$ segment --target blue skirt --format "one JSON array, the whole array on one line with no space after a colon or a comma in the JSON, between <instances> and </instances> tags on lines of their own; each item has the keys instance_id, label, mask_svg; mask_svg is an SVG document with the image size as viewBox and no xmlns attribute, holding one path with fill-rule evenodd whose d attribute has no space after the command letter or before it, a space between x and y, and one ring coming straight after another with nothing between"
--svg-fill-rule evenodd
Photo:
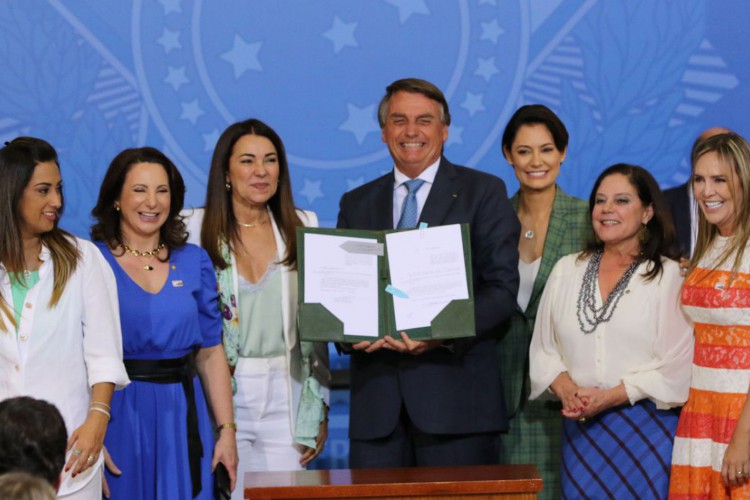
<instances>
[{"instance_id":1,"label":"blue skirt","mask_svg":"<svg viewBox=\"0 0 750 500\"><path fill-rule=\"evenodd\" d=\"M184 500L192 498L191 476L189 467L186 418L187 404L183 388L180 383L167 384L133 381L123 391L115 391L112 401L112 416L105 439L105 444L113 460L123 473L118 478L105 470L112 500ZM214 446L213 429L200 379L196 376L194 380L195 397L198 415L198 424L203 450L201 461L202 490L196 498L203 500L213 500L213 479L211 468Z\"/></svg>"},{"instance_id":2,"label":"blue skirt","mask_svg":"<svg viewBox=\"0 0 750 500\"><path fill-rule=\"evenodd\" d=\"M563 498L622 499L667 498L673 443L680 410L657 410L653 402L644 399L633 406L627 405L607 410L583 423L565 418L563 429L561 480Z\"/></svg>"}]
</instances>

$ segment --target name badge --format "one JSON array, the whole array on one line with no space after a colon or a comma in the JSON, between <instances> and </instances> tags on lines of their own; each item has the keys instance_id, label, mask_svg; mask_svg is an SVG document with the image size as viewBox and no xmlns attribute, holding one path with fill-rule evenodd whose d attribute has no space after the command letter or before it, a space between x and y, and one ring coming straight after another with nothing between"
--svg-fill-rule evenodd
<instances>
[{"instance_id":1,"label":"name badge","mask_svg":"<svg viewBox=\"0 0 750 500\"><path fill-rule=\"evenodd\" d=\"M172 282L172 286L175 287L182 287L183 285L183 281L181 280L173 280Z\"/></svg>"}]
</instances>

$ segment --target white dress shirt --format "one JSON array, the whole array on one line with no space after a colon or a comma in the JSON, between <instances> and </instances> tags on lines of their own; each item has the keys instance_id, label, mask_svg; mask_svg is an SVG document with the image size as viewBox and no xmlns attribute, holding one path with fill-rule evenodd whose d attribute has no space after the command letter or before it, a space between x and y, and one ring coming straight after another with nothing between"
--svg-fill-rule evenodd
<instances>
[{"instance_id":1,"label":"white dress shirt","mask_svg":"<svg viewBox=\"0 0 750 500\"><path fill-rule=\"evenodd\" d=\"M122 343L117 291L114 276L111 269L97 248L91 242L75 238L74 242L79 248L81 256L74 273L70 276L58 303L53 308L48 307L54 283L54 270L49 248L43 247L40 257L39 282L29 290L23 308L18 332L14 332L8 316L2 318L10 331L0 333L0 400L18 396L28 396L48 401L55 405L62 414L69 435L87 419L91 386L103 382L110 382L121 388L128 384L129 380L122 361ZM64 475L58 495L64 495L84 487L92 477L95 466L73 478L68 473ZM4 300L11 297L10 278L4 266L0 263L0 289Z\"/></svg>"},{"instance_id":2,"label":"white dress shirt","mask_svg":"<svg viewBox=\"0 0 750 500\"><path fill-rule=\"evenodd\" d=\"M692 330L680 307L680 292L682 283L678 263L663 258L663 273L650 281L645 281L642 276L647 264L639 265L609 322L599 324L592 333L586 334L581 331L576 313L578 296L589 259L577 260L578 254L571 254L558 261L551 273L541 299L530 348L531 400L549 393L547 389L559 374L566 371L578 386L610 389L623 382L631 405L643 398L651 399L660 410L683 404L687 398L690 384L693 347ZM597 307L603 305L597 281L596 291Z\"/></svg>"},{"instance_id":3,"label":"white dress shirt","mask_svg":"<svg viewBox=\"0 0 750 500\"><path fill-rule=\"evenodd\" d=\"M393 227L395 229L401 216L403 204L408 193L408 189L405 184L410 178L398 170L398 168L394 167L394 185L393 208ZM426 181L416 193L417 209L417 219L418 221L434 181L440 162L440 157L435 162L425 169L417 178Z\"/></svg>"}]
</instances>

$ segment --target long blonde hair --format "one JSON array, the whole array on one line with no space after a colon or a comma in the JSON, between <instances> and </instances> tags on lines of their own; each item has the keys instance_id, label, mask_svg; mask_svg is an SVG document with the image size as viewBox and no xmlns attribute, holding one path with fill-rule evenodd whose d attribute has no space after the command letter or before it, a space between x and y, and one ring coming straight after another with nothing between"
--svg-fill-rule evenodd
<instances>
[{"instance_id":1,"label":"long blonde hair","mask_svg":"<svg viewBox=\"0 0 750 500\"><path fill-rule=\"evenodd\" d=\"M730 283L735 276L742 261L750 236L750 217L746 217L747 211L750 207L750 146L746 140L738 134L730 132L713 136L696 144L691 156L692 172L690 183L692 190L694 181L695 165L699 159L709 153L714 152L718 157L720 162L728 168L733 170L736 176L727 175L727 182L731 193L736 193L733 176L739 184L740 197L733 199L735 223L735 227L725 248L714 265L713 271L724 263L734 254L734 260L731 265ZM693 270L711 247L719 231L717 226L708 222L702 210L698 209L698 232L694 254L690 264L688 272Z\"/></svg>"},{"instance_id":2,"label":"long blonde hair","mask_svg":"<svg viewBox=\"0 0 750 500\"><path fill-rule=\"evenodd\" d=\"M19 205L24 190L29 183L37 164L51 161L59 165L56 152L50 144L41 139L30 137L19 137L7 143L0 151L0 261L8 273L21 274L25 267L24 255L20 224ZM54 271L54 285L49 307L57 306L68 280L76 269L80 253L71 235L55 225L50 232L41 235L41 243L49 249ZM13 327L17 327L13 313L7 298L0 295L0 309L9 319ZM8 327L0 317L0 331L7 332Z\"/></svg>"}]
</instances>

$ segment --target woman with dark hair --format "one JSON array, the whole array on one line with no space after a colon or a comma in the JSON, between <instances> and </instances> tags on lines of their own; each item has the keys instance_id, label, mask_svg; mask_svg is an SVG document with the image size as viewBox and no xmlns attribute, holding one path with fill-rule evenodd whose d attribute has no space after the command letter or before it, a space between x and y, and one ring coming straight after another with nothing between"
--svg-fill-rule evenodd
<instances>
[{"instance_id":1,"label":"woman with dark hair","mask_svg":"<svg viewBox=\"0 0 750 500\"><path fill-rule=\"evenodd\" d=\"M562 121L548 107L541 105L525 105L516 111L506 126L502 139L503 151L520 184L519 190L510 200L522 224L522 237L519 242L519 270L520 282L517 307L510 319L504 324L498 347L503 385L507 408L511 418L508 434L503 437L502 463L535 463L545 483L539 498L560 498L560 442L561 426L559 401L529 401L528 366L528 350L541 295L552 267L562 256L582 250L592 231L586 202L566 194L557 184L557 178L567 153L568 133Z\"/></svg>"},{"instance_id":2,"label":"woman with dark hair","mask_svg":"<svg viewBox=\"0 0 750 500\"><path fill-rule=\"evenodd\" d=\"M562 257L552 270L540 303L530 349L531 399L552 395L562 401L563 430L561 483L564 498L666 498L669 481L669 467L678 414L675 409L687 400L693 340L692 331L681 312L677 298L682 284L679 267L670 254L675 234L664 199L653 177L642 167L620 164L608 168L597 178L589 200L595 237L583 252Z\"/></svg>"},{"instance_id":3,"label":"woman with dark hair","mask_svg":"<svg viewBox=\"0 0 750 500\"><path fill-rule=\"evenodd\" d=\"M315 213L296 209L293 200L290 175L283 143L274 130L259 120L251 119L231 125L221 134L215 149L209 174L205 210L196 210L188 222L192 239L198 236L211 257L217 275L223 320L224 345L236 384L234 401L237 410L239 465L239 473L255 470L294 470L305 466L322 451L327 434L327 347L325 343L300 342L296 333L297 283L297 259L296 228L303 225L317 226Z\"/></svg>"},{"instance_id":4,"label":"woman with dark hair","mask_svg":"<svg viewBox=\"0 0 750 500\"><path fill-rule=\"evenodd\" d=\"M105 442L113 461L123 473L118 477L107 471L107 481L113 498L165 499L213 498L213 480L211 474L219 462L225 464L234 485L237 459L229 372L221 342L221 321L217 301L215 276L208 255L200 247L186 243L187 235L181 217L185 188L182 178L175 166L164 154L153 148L126 149L114 158L102 182L97 203L92 212L97 221L92 230L92 236L114 272L117 283L126 367L133 384L112 399L112 429ZM218 438L214 444L214 431L207 405L207 399L217 426Z\"/></svg>"},{"instance_id":5,"label":"woman with dark hair","mask_svg":"<svg viewBox=\"0 0 750 500\"><path fill-rule=\"evenodd\" d=\"M61 475L65 462L67 443L67 432L64 420L57 407L46 401L25 396L6 399L0 402L0 475L13 471L27 472L43 478L56 489L60 486Z\"/></svg>"},{"instance_id":6,"label":"woman with dark hair","mask_svg":"<svg viewBox=\"0 0 750 500\"><path fill-rule=\"evenodd\" d=\"M0 400L21 395L27 395L50 402L60 410L69 433L67 461L59 490L60 499L93 499L101 497L102 446L111 412L110 403L114 389L129 384L122 361L122 347L114 279L99 251L89 242L74 237L57 226L63 207L62 183L57 155L53 147L41 138L20 137L6 144L0 151Z\"/></svg>"},{"instance_id":7,"label":"woman with dark hair","mask_svg":"<svg viewBox=\"0 0 750 500\"><path fill-rule=\"evenodd\" d=\"M695 325L695 349L689 398L680 416L673 454L670 498L746 498L750 497L750 388L750 225L750 146L745 139L733 132L707 138L693 149L691 186L698 206L698 237L681 296L683 308Z\"/></svg>"}]
</instances>

